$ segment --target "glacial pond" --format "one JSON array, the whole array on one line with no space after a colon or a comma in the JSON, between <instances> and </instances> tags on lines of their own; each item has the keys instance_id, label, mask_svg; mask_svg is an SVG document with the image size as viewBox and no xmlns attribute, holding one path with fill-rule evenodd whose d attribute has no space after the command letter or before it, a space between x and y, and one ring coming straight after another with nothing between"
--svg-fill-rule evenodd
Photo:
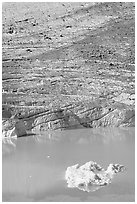
<instances>
[{"instance_id":1,"label":"glacial pond","mask_svg":"<svg viewBox=\"0 0 137 204\"><path fill-rule=\"evenodd\" d=\"M22 201L40 202L41 201L46 202L50 201L57 202L97 202L117 201L130 202L135 200L135 128L124 128L110 128L88 129L81 129L50 132L46 132L36 136L21 137L17 139L13 139L10 141L4 141L2 147L2 200L7 202ZM74 188L68 188L65 178L65 172L67 167L78 163L81 165L89 161L95 161L103 167L106 168L111 163L117 163L122 164L126 167L126 171L123 172L116 175L112 181L112 183L96 191L88 193Z\"/></svg>"}]
</instances>

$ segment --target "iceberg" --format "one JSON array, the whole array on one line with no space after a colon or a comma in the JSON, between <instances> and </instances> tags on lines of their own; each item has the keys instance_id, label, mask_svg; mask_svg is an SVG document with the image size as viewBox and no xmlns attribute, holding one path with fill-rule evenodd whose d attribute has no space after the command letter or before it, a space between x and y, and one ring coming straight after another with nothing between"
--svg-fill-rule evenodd
<instances>
[{"instance_id":1,"label":"iceberg","mask_svg":"<svg viewBox=\"0 0 137 204\"><path fill-rule=\"evenodd\" d=\"M115 174L116 174L125 170L125 168L123 165L117 164L109 164L108 168L106 170L100 166L100 165L93 161L90 161L81 166L78 164L68 167L65 174L65 178L67 182L69 188L77 188L84 191L88 192L95 191L102 187L107 185L110 184Z\"/></svg>"}]
</instances>

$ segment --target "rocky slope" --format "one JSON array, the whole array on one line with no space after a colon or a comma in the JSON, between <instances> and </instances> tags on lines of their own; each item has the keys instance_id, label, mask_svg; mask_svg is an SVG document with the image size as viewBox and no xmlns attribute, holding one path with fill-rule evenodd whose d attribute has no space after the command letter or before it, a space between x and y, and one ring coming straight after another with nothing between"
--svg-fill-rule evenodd
<instances>
[{"instance_id":1,"label":"rocky slope","mask_svg":"<svg viewBox=\"0 0 137 204\"><path fill-rule=\"evenodd\" d=\"M8 118L16 112L19 119L23 120L27 129L35 132L41 130L45 130L49 128L56 129L85 127L116 126L134 126L135 114L135 30L135 3L106 2L104 3L79 2L52 3L48 2L42 3L35 2L11 3L3 3L2 14L3 19L2 24L3 31L2 42L2 86L3 118Z\"/></svg>"}]
</instances>

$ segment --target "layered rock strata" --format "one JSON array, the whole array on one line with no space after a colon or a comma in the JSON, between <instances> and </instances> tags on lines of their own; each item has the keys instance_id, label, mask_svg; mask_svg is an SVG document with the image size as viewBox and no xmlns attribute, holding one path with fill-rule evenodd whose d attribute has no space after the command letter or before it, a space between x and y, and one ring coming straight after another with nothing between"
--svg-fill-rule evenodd
<instances>
[{"instance_id":1,"label":"layered rock strata","mask_svg":"<svg viewBox=\"0 0 137 204\"><path fill-rule=\"evenodd\" d=\"M16 113L18 114L18 119L24 122L26 129L35 132L50 129L60 129L86 127L90 128L104 126L134 126L135 114L135 50L134 46L135 42L135 4L127 2L118 2L92 3L88 2L72 3L51 3L47 2L43 3L22 3L3 3L3 14L2 65L2 85L3 119L6 114L6 120ZM9 116L4 112L8 110Z\"/></svg>"}]
</instances>

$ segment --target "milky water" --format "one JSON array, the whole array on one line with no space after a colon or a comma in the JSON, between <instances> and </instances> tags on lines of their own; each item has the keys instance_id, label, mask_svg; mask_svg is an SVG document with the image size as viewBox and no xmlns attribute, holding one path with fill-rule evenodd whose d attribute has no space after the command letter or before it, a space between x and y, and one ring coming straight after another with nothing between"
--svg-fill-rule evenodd
<instances>
[{"instance_id":1,"label":"milky water","mask_svg":"<svg viewBox=\"0 0 137 204\"><path fill-rule=\"evenodd\" d=\"M46 132L41 135L25 137L14 139L8 142L3 143L2 178L2 183L3 201L52 201L56 202L69 201L82 201L86 202L91 201L134 201L135 179L135 132L134 128L100 128L98 129L86 129L70 130L51 132ZM78 163L81 165L91 160L96 162L105 168L111 163L118 163L123 164L126 168L125 172L117 174L113 180L112 183L94 192L87 193L74 188L68 188L65 179L65 171L67 167ZM8 143L12 142L12 144Z\"/></svg>"}]
</instances>

